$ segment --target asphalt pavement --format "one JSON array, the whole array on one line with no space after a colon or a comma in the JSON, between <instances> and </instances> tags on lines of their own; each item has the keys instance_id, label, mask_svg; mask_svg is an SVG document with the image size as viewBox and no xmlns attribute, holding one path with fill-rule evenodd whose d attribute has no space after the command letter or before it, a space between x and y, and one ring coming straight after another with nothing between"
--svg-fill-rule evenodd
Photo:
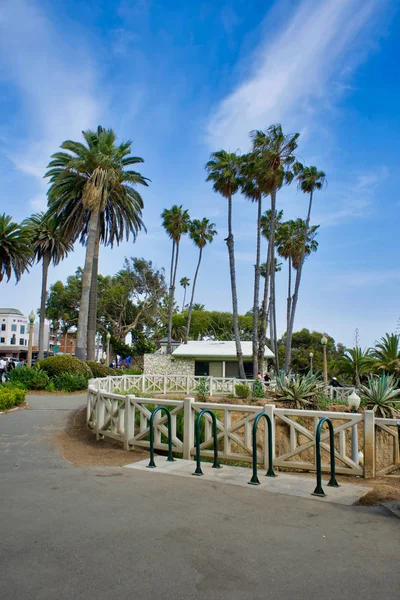
<instances>
[{"instance_id":1,"label":"asphalt pavement","mask_svg":"<svg viewBox=\"0 0 400 600\"><path fill-rule=\"evenodd\" d=\"M31 408L0 415L0 466L1 488L0 531L0 592L2 600L75 600L86 599L189 600L193 599L230 600L262 599L325 600L340 598L397 600L399 596L400 521L381 508L350 507L276 494L253 494L251 488L229 486L196 478L183 478L132 469L95 467L77 469L62 459L52 441L52 436L63 429L68 415L85 403L85 396L55 397L29 397Z\"/></svg>"}]
</instances>

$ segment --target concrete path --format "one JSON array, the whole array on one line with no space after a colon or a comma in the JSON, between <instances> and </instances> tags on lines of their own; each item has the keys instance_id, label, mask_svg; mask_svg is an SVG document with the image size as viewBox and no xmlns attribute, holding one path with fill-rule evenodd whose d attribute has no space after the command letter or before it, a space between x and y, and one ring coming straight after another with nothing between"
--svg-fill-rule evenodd
<instances>
[{"instance_id":1,"label":"concrete path","mask_svg":"<svg viewBox=\"0 0 400 600\"><path fill-rule=\"evenodd\" d=\"M399 521L382 509L341 506L277 494L257 493L250 487L219 485L201 478L178 477L125 468L75 468L63 461L51 443L52 434L62 429L69 411L84 403L85 397L29 398L33 410L22 410L0 416L0 456L1 490L0 530L1 600L107 600L111 598L147 600L248 600L333 600L339 598L397 600L400 580L398 562L400 547Z\"/></svg>"}]
</instances>

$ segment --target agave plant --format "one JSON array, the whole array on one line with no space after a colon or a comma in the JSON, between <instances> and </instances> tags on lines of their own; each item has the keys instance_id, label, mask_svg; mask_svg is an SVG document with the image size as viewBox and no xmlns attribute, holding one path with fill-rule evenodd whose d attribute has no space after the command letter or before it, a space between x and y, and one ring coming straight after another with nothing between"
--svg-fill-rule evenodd
<instances>
[{"instance_id":1,"label":"agave plant","mask_svg":"<svg viewBox=\"0 0 400 600\"><path fill-rule=\"evenodd\" d=\"M323 391L324 385L319 378L319 374L311 374L310 372L305 375L296 375L291 381L287 382L285 375L282 371L276 378L276 387L274 391L277 400L288 404L294 408L305 408L314 406L317 395Z\"/></svg>"},{"instance_id":2,"label":"agave plant","mask_svg":"<svg viewBox=\"0 0 400 600\"><path fill-rule=\"evenodd\" d=\"M394 402L399 400L400 390L397 386L398 383L393 374L384 373L378 377L368 376L368 385L361 385L360 390L361 399L365 402L368 409L372 410L379 416L386 418L396 418L399 414L399 410L395 407Z\"/></svg>"}]
</instances>

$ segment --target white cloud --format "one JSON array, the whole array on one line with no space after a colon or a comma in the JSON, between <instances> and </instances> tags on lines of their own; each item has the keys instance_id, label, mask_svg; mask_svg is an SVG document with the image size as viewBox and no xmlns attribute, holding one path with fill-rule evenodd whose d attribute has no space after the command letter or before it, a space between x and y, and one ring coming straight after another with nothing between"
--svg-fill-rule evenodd
<instances>
[{"instance_id":1,"label":"white cloud","mask_svg":"<svg viewBox=\"0 0 400 600\"><path fill-rule=\"evenodd\" d=\"M377 0L303 0L285 26L276 33L272 27L265 31L265 40L255 52L248 77L228 96L220 103L208 124L207 135L211 147L244 148L248 143L248 132L277 121L284 122L286 128L298 128L300 123L307 130L307 123L316 112L318 103L326 103L330 95L338 92L337 75L344 75L343 64L348 72L353 66L348 53L359 34L370 22L375 10L380 6ZM328 84L335 75L335 88L329 89Z\"/></svg>"},{"instance_id":2,"label":"white cloud","mask_svg":"<svg viewBox=\"0 0 400 600\"><path fill-rule=\"evenodd\" d=\"M345 273L329 276L323 288L327 290L337 289L342 286L345 289L349 288L374 287L379 285L390 284L400 281L400 272L395 269L386 270L354 271L350 273Z\"/></svg>"}]
</instances>

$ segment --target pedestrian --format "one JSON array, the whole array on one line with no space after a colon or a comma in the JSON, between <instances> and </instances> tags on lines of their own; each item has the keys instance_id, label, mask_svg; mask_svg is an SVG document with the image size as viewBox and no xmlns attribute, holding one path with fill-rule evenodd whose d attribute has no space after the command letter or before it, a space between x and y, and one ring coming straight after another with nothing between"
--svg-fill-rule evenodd
<instances>
[{"instance_id":1,"label":"pedestrian","mask_svg":"<svg viewBox=\"0 0 400 600\"><path fill-rule=\"evenodd\" d=\"M3 377L6 366L6 362L0 356L0 383L3 382Z\"/></svg>"},{"instance_id":2,"label":"pedestrian","mask_svg":"<svg viewBox=\"0 0 400 600\"><path fill-rule=\"evenodd\" d=\"M329 384L329 386L336 388L338 387L342 387L342 386L339 381L338 381L336 377L333 377Z\"/></svg>"},{"instance_id":3,"label":"pedestrian","mask_svg":"<svg viewBox=\"0 0 400 600\"><path fill-rule=\"evenodd\" d=\"M271 381L271 378L268 371L267 371L264 376L264 382L266 386L269 386Z\"/></svg>"},{"instance_id":4,"label":"pedestrian","mask_svg":"<svg viewBox=\"0 0 400 600\"><path fill-rule=\"evenodd\" d=\"M262 382L263 380L261 372L259 371L256 377L256 379Z\"/></svg>"}]
</instances>

